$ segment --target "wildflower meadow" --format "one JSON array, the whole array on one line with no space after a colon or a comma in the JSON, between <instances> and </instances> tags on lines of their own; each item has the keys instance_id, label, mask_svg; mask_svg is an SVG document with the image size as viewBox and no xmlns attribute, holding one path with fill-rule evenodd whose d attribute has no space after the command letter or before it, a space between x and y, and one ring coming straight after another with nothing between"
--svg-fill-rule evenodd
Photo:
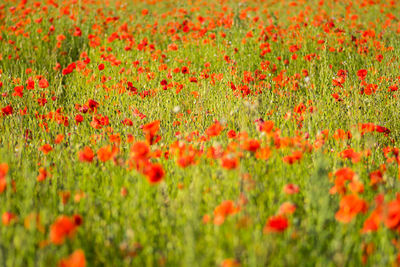
<instances>
[{"instance_id":1,"label":"wildflower meadow","mask_svg":"<svg viewBox=\"0 0 400 267\"><path fill-rule=\"evenodd\" d=\"M376 266L400 266L400 16L400 2L391 0L21 0L0 0L0 266L76 267L95 266Z\"/></svg>"}]
</instances>

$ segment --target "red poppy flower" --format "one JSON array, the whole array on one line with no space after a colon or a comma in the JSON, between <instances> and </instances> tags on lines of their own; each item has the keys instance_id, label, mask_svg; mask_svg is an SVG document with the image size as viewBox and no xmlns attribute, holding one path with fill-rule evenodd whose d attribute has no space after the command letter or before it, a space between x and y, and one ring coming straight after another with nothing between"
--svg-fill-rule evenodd
<instances>
[{"instance_id":1,"label":"red poppy flower","mask_svg":"<svg viewBox=\"0 0 400 267\"><path fill-rule=\"evenodd\" d=\"M150 149L146 142L137 142L131 146L131 151L133 159L137 161L140 160L144 160L148 158L148 153L149 155Z\"/></svg>"},{"instance_id":2,"label":"red poppy flower","mask_svg":"<svg viewBox=\"0 0 400 267\"><path fill-rule=\"evenodd\" d=\"M283 232L288 228L289 224L288 219L282 215L276 215L278 216L273 216L269 218L264 228L264 233L273 232Z\"/></svg>"},{"instance_id":3,"label":"red poppy flower","mask_svg":"<svg viewBox=\"0 0 400 267\"><path fill-rule=\"evenodd\" d=\"M83 250L79 249L74 252L68 257L64 259L60 260L59 264L57 265L60 267L85 267L86 265L86 261L85 256Z\"/></svg>"},{"instance_id":4,"label":"red poppy flower","mask_svg":"<svg viewBox=\"0 0 400 267\"><path fill-rule=\"evenodd\" d=\"M151 145L158 142L161 138L160 136L156 135L160 127L160 121L157 120L150 123L146 124L142 126L142 129L145 135L146 139L150 145Z\"/></svg>"},{"instance_id":5,"label":"red poppy flower","mask_svg":"<svg viewBox=\"0 0 400 267\"><path fill-rule=\"evenodd\" d=\"M0 194L5 191L5 190L7 186L7 182L5 178L8 172L8 170L9 168L7 163L1 163L0 166Z\"/></svg>"},{"instance_id":6,"label":"red poppy flower","mask_svg":"<svg viewBox=\"0 0 400 267\"><path fill-rule=\"evenodd\" d=\"M223 129L222 125L217 121L218 122L216 122L208 128L206 128L208 129L204 132L210 137L218 136L221 132Z\"/></svg>"},{"instance_id":7,"label":"red poppy flower","mask_svg":"<svg viewBox=\"0 0 400 267\"><path fill-rule=\"evenodd\" d=\"M287 184L286 186L285 184L283 191L287 194L289 195L296 194L300 191L299 186L294 184Z\"/></svg>"},{"instance_id":8,"label":"red poppy flower","mask_svg":"<svg viewBox=\"0 0 400 267\"><path fill-rule=\"evenodd\" d=\"M114 146L112 147L109 145L101 148L97 151L97 155L100 161L105 162L109 160L117 154L118 150L118 148Z\"/></svg>"},{"instance_id":9,"label":"red poppy flower","mask_svg":"<svg viewBox=\"0 0 400 267\"><path fill-rule=\"evenodd\" d=\"M367 74L367 70L365 69L361 69L357 71L357 75L360 80L364 80L366 78Z\"/></svg>"},{"instance_id":10,"label":"red poppy flower","mask_svg":"<svg viewBox=\"0 0 400 267\"><path fill-rule=\"evenodd\" d=\"M47 170L45 168L41 167L40 169L39 167L39 175L37 177L37 181L39 182L43 181L47 178L48 174Z\"/></svg>"},{"instance_id":11,"label":"red poppy flower","mask_svg":"<svg viewBox=\"0 0 400 267\"><path fill-rule=\"evenodd\" d=\"M79 160L82 162L92 162L94 157L94 153L90 147L86 146L83 150L79 152Z\"/></svg>"},{"instance_id":12,"label":"red poppy flower","mask_svg":"<svg viewBox=\"0 0 400 267\"><path fill-rule=\"evenodd\" d=\"M4 114L5 116L13 114L13 110L12 106L9 105L7 106L3 108L2 109L3 116Z\"/></svg>"},{"instance_id":13,"label":"red poppy flower","mask_svg":"<svg viewBox=\"0 0 400 267\"><path fill-rule=\"evenodd\" d=\"M387 227L390 229L400 229L400 199L397 199L392 201L387 204L387 214L384 222L385 222L386 227Z\"/></svg>"},{"instance_id":14,"label":"red poppy flower","mask_svg":"<svg viewBox=\"0 0 400 267\"><path fill-rule=\"evenodd\" d=\"M66 68L62 70L62 74L65 75L72 73L72 72L76 67L76 63L74 62L70 64L66 67Z\"/></svg>"},{"instance_id":15,"label":"red poppy flower","mask_svg":"<svg viewBox=\"0 0 400 267\"><path fill-rule=\"evenodd\" d=\"M11 224L11 223L17 219L17 216L14 214L10 212L4 212L2 216L2 221L3 225L7 226Z\"/></svg>"},{"instance_id":16,"label":"red poppy flower","mask_svg":"<svg viewBox=\"0 0 400 267\"><path fill-rule=\"evenodd\" d=\"M239 162L238 158L234 157L233 158L227 157L223 157L221 160L221 164L223 168L230 170L232 169L236 169L239 163Z\"/></svg>"},{"instance_id":17,"label":"red poppy flower","mask_svg":"<svg viewBox=\"0 0 400 267\"><path fill-rule=\"evenodd\" d=\"M216 225L220 225L224 222L226 217L230 215L232 215L236 213L240 210L240 207L236 206L232 200L225 200L227 201L223 201L220 205L215 208L214 213L214 224Z\"/></svg>"},{"instance_id":18,"label":"red poppy flower","mask_svg":"<svg viewBox=\"0 0 400 267\"><path fill-rule=\"evenodd\" d=\"M58 217L56 221L51 225L50 230L50 241L55 244L57 245L61 245L64 241L66 237L70 237L69 238L73 237L76 231L77 226L74 221L73 218L68 217L68 216L63 215L59 217Z\"/></svg>"},{"instance_id":19,"label":"red poppy flower","mask_svg":"<svg viewBox=\"0 0 400 267\"><path fill-rule=\"evenodd\" d=\"M44 89L48 87L49 86L49 82L44 78L43 78L41 79L40 79L38 84L40 88Z\"/></svg>"},{"instance_id":20,"label":"red poppy flower","mask_svg":"<svg viewBox=\"0 0 400 267\"><path fill-rule=\"evenodd\" d=\"M367 204L364 200L360 199L357 195L351 194L352 195L343 196L340 202L340 207L338 211L336 212L335 217L337 221L344 223L348 223L359 213L365 213L367 210Z\"/></svg>"},{"instance_id":21,"label":"red poppy flower","mask_svg":"<svg viewBox=\"0 0 400 267\"><path fill-rule=\"evenodd\" d=\"M46 144L43 145L43 146L38 149L43 152L45 154L47 154L53 150L54 149L50 146L52 145Z\"/></svg>"},{"instance_id":22,"label":"red poppy flower","mask_svg":"<svg viewBox=\"0 0 400 267\"><path fill-rule=\"evenodd\" d=\"M151 163L146 166L144 173L146 176L150 184L156 184L160 182L161 182L165 175L165 173L161 164L151 164Z\"/></svg>"}]
</instances>

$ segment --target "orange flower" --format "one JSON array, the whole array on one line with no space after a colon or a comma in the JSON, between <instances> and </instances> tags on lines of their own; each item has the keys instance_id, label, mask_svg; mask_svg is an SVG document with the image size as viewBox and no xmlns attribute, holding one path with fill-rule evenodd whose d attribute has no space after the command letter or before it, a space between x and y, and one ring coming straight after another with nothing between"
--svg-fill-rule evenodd
<instances>
[{"instance_id":1,"label":"orange flower","mask_svg":"<svg viewBox=\"0 0 400 267\"><path fill-rule=\"evenodd\" d=\"M114 143L116 144L120 144L121 140L120 135L118 134L113 134L115 135L110 135L109 138L110 142L114 144Z\"/></svg>"},{"instance_id":2,"label":"orange flower","mask_svg":"<svg viewBox=\"0 0 400 267\"><path fill-rule=\"evenodd\" d=\"M43 145L43 146L38 149L43 152L45 154L47 154L53 150L51 146L52 145L46 144Z\"/></svg>"},{"instance_id":3,"label":"orange flower","mask_svg":"<svg viewBox=\"0 0 400 267\"><path fill-rule=\"evenodd\" d=\"M194 165L195 163L195 153L193 153L187 152L190 154L186 155L183 155L178 158L177 163L180 167L184 168L190 165Z\"/></svg>"},{"instance_id":4,"label":"orange flower","mask_svg":"<svg viewBox=\"0 0 400 267\"><path fill-rule=\"evenodd\" d=\"M5 177L7 175L9 168L7 163L1 163L0 166L0 179Z\"/></svg>"},{"instance_id":5,"label":"orange flower","mask_svg":"<svg viewBox=\"0 0 400 267\"><path fill-rule=\"evenodd\" d=\"M385 225L390 229L395 229L400 230L400 195L398 195L396 200L394 200L388 203L387 206L387 215L385 219Z\"/></svg>"},{"instance_id":6,"label":"orange flower","mask_svg":"<svg viewBox=\"0 0 400 267\"><path fill-rule=\"evenodd\" d=\"M287 194L289 195L296 194L300 191L299 186L298 186L294 184L287 184L286 186L285 184L283 191Z\"/></svg>"},{"instance_id":7,"label":"orange flower","mask_svg":"<svg viewBox=\"0 0 400 267\"><path fill-rule=\"evenodd\" d=\"M361 153L358 153L354 151L354 150L350 148L345 150L340 153L340 156L345 159L351 159L352 161L352 163L356 163L360 161L361 157Z\"/></svg>"},{"instance_id":8,"label":"orange flower","mask_svg":"<svg viewBox=\"0 0 400 267\"><path fill-rule=\"evenodd\" d=\"M4 212L2 216L2 221L3 225L7 226L11 224L11 223L17 219L17 216L14 214L10 212Z\"/></svg>"},{"instance_id":9,"label":"orange flower","mask_svg":"<svg viewBox=\"0 0 400 267\"><path fill-rule=\"evenodd\" d=\"M64 135L62 134L58 134L55 139L54 142L56 144L58 144L62 142L64 138Z\"/></svg>"},{"instance_id":10,"label":"orange flower","mask_svg":"<svg viewBox=\"0 0 400 267\"><path fill-rule=\"evenodd\" d=\"M223 129L222 125L217 121L218 122L216 122L208 128L207 129L205 132L207 136L211 137L218 136L221 132Z\"/></svg>"},{"instance_id":11,"label":"orange flower","mask_svg":"<svg viewBox=\"0 0 400 267\"><path fill-rule=\"evenodd\" d=\"M68 191L62 191L58 193L60 194L59 195L61 199L62 204L65 205L68 201L70 199L71 193Z\"/></svg>"},{"instance_id":12,"label":"orange flower","mask_svg":"<svg viewBox=\"0 0 400 267\"><path fill-rule=\"evenodd\" d=\"M202 223L205 224L209 223L211 218L210 217L208 214L205 214L202 219Z\"/></svg>"},{"instance_id":13,"label":"orange flower","mask_svg":"<svg viewBox=\"0 0 400 267\"><path fill-rule=\"evenodd\" d=\"M236 169L238 165L239 161L238 158L235 157L231 158L226 156L221 159L221 163L222 167L229 170L232 169Z\"/></svg>"},{"instance_id":14,"label":"orange flower","mask_svg":"<svg viewBox=\"0 0 400 267\"><path fill-rule=\"evenodd\" d=\"M344 130L340 129L338 129L333 136L333 137L335 140L339 140L342 139L340 140L351 139L352 137L352 135L350 131L345 132Z\"/></svg>"},{"instance_id":15,"label":"orange flower","mask_svg":"<svg viewBox=\"0 0 400 267\"><path fill-rule=\"evenodd\" d=\"M271 133L271 130L272 132L274 126L274 122L272 121L265 121L260 124L260 131L267 133Z\"/></svg>"},{"instance_id":16,"label":"orange flower","mask_svg":"<svg viewBox=\"0 0 400 267\"><path fill-rule=\"evenodd\" d=\"M144 16L148 14L149 14L149 10L148 9L143 9L141 12L143 16L144 14Z\"/></svg>"},{"instance_id":17,"label":"orange flower","mask_svg":"<svg viewBox=\"0 0 400 267\"><path fill-rule=\"evenodd\" d=\"M7 186L7 182L5 178L0 178L0 194L4 192Z\"/></svg>"},{"instance_id":18,"label":"orange flower","mask_svg":"<svg viewBox=\"0 0 400 267\"><path fill-rule=\"evenodd\" d=\"M49 86L49 82L44 78L43 78L39 80L38 84L40 88L44 89L48 87Z\"/></svg>"},{"instance_id":19,"label":"orange flower","mask_svg":"<svg viewBox=\"0 0 400 267\"><path fill-rule=\"evenodd\" d=\"M45 168L41 167L40 169L39 167L39 175L37 177L37 181L39 182L43 181L47 178L48 174L47 170Z\"/></svg>"},{"instance_id":20,"label":"orange flower","mask_svg":"<svg viewBox=\"0 0 400 267\"><path fill-rule=\"evenodd\" d=\"M86 266L86 262L85 257L83 250L79 249L74 252L67 258L60 260L59 264L59 267L84 267Z\"/></svg>"},{"instance_id":21,"label":"orange flower","mask_svg":"<svg viewBox=\"0 0 400 267\"><path fill-rule=\"evenodd\" d=\"M148 158L150 150L149 146L145 142L139 141L132 145L131 150L131 154L133 159L137 161L140 160L145 160Z\"/></svg>"},{"instance_id":22,"label":"orange flower","mask_svg":"<svg viewBox=\"0 0 400 267\"><path fill-rule=\"evenodd\" d=\"M345 184L346 181L352 181L355 176L355 173L350 168L344 167L346 168L339 169L335 174L336 178L334 182L335 184L335 186L330 189L330 193L332 194L339 193L343 194L346 191Z\"/></svg>"},{"instance_id":23,"label":"orange flower","mask_svg":"<svg viewBox=\"0 0 400 267\"><path fill-rule=\"evenodd\" d=\"M229 259L231 258L223 260L222 265L221 263L221 267L239 267L241 266L240 262L236 261L238 260L233 259Z\"/></svg>"},{"instance_id":24,"label":"orange flower","mask_svg":"<svg viewBox=\"0 0 400 267\"><path fill-rule=\"evenodd\" d=\"M115 156L118 151L118 148L114 146L115 147L108 146L106 146L101 148L97 151L97 155L99 159L103 162L105 162L109 160L114 156Z\"/></svg>"},{"instance_id":25,"label":"orange flower","mask_svg":"<svg viewBox=\"0 0 400 267\"><path fill-rule=\"evenodd\" d=\"M120 193L122 197L126 197L128 194L128 189L126 187L122 187L120 191Z\"/></svg>"},{"instance_id":26,"label":"orange flower","mask_svg":"<svg viewBox=\"0 0 400 267\"><path fill-rule=\"evenodd\" d=\"M289 202L285 202L280 206L279 210L279 214L282 215L288 214L289 215L294 213L296 209L296 205L292 204L294 203Z\"/></svg>"},{"instance_id":27,"label":"orange flower","mask_svg":"<svg viewBox=\"0 0 400 267\"><path fill-rule=\"evenodd\" d=\"M371 123L367 123L361 124L360 122L359 126L359 130L361 133L361 135L364 135L366 133L375 131L375 127L376 128L375 124Z\"/></svg>"},{"instance_id":28,"label":"orange flower","mask_svg":"<svg viewBox=\"0 0 400 267\"><path fill-rule=\"evenodd\" d=\"M5 178L8 172L9 168L7 163L1 163L0 166L0 194L5 191L7 184L6 178Z\"/></svg>"},{"instance_id":29,"label":"orange flower","mask_svg":"<svg viewBox=\"0 0 400 267\"><path fill-rule=\"evenodd\" d=\"M236 206L235 208L234 202L231 200L225 200L227 201L223 201L220 205L215 208L214 213L214 224L217 225L221 225L225 220L225 219L228 215L232 215L236 213L240 210L240 207Z\"/></svg>"},{"instance_id":30,"label":"orange flower","mask_svg":"<svg viewBox=\"0 0 400 267\"><path fill-rule=\"evenodd\" d=\"M86 146L83 150L79 152L79 160L82 162L92 162L92 161L94 157L94 153L90 147Z\"/></svg>"},{"instance_id":31,"label":"orange flower","mask_svg":"<svg viewBox=\"0 0 400 267\"><path fill-rule=\"evenodd\" d=\"M244 150L246 150L252 152L256 152L260 147L260 143L259 141L254 139L250 139L250 140L243 141L245 142L241 144L241 148Z\"/></svg>"},{"instance_id":32,"label":"orange flower","mask_svg":"<svg viewBox=\"0 0 400 267\"><path fill-rule=\"evenodd\" d=\"M383 205L384 197L382 193L375 198L376 206L375 208L370 215L364 222L364 224L361 232L364 233L375 231L377 231L381 222L383 218L384 205L383 207Z\"/></svg>"},{"instance_id":33,"label":"orange flower","mask_svg":"<svg viewBox=\"0 0 400 267\"><path fill-rule=\"evenodd\" d=\"M159 130L160 126L160 122L161 121L157 120L150 123L146 124L142 126L142 129L145 135L147 142L151 145L159 141L161 138L160 136L156 136L156 134Z\"/></svg>"},{"instance_id":34,"label":"orange flower","mask_svg":"<svg viewBox=\"0 0 400 267\"><path fill-rule=\"evenodd\" d=\"M337 221L344 223L349 223L357 214L361 212L364 213L367 211L367 203L356 195L352 194L352 195L343 196L343 197L340 202L339 206L340 206L339 210L336 212L335 217Z\"/></svg>"},{"instance_id":35,"label":"orange flower","mask_svg":"<svg viewBox=\"0 0 400 267\"><path fill-rule=\"evenodd\" d=\"M352 193L363 193L364 191L364 187L363 183L358 180L355 179L349 183L348 186L348 187Z\"/></svg>"},{"instance_id":36,"label":"orange flower","mask_svg":"<svg viewBox=\"0 0 400 267\"><path fill-rule=\"evenodd\" d=\"M72 238L75 233L78 225L74 219L64 215L63 215L59 217L58 217L56 221L51 225L50 230L50 241L55 244L59 245L63 243L66 237Z\"/></svg>"},{"instance_id":37,"label":"orange flower","mask_svg":"<svg viewBox=\"0 0 400 267\"><path fill-rule=\"evenodd\" d=\"M255 155L256 158L259 159L266 160L270 158L271 153L271 149L267 146L266 147L258 149L258 150Z\"/></svg>"}]
</instances>

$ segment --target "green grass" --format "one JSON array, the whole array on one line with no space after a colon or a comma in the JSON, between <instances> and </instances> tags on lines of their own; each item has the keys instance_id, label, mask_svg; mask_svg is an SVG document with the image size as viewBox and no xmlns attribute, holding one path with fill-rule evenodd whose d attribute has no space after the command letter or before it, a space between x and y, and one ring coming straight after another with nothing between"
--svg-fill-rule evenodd
<instances>
[{"instance_id":1,"label":"green grass","mask_svg":"<svg viewBox=\"0 0 400 267\"><path fill-rule=\"evenodd\" d=\"M399 146L400 125L398 91L390 91L389 86L400 84L398 19L389 20L390 14L397 15L400 6L387 2L365 5L358 1L330 1L291 5L289 1L161 1L154 3L139 1L124 3L116 1L57 1L58 7L43 2L39 8L31 0L25 5L8 0L0 5L0 82L0 107L13 106L13 115L0 115L0 162L8 164L9 170L5 177L7 187L0 195L0 213L4 216L0 228L0 266L54 266L78 249L84 251L86 266L229 266L227 258L243 266L361 266L385 266L398 263L398 225L390 228L387 223L389 202L395 201L400 188L397 162L384 156L383 148ZM151 185L141 171L129 167L134 161L131 149L134 142L147 140L140 126L160 120L160 141L149 146L153 156L148 161L162 164L165 175L160 183ZM75 234L59 245L49 242L52 224L62 215L71 216L78 213L83 219ZM342 196L355 194L369 205L365 212L358 212L350 222L344 224L335 218ZM336 171L345 167L351 168L364 186L364 192L353 193L347 181L344 194L330 194ZM94 151L111 144L111 134L120 136L122 142L114 144L120 150L105 163L96 155L91 163L80 161L78 154L87 145ZM290 224L283 232L264 232L268 220L279 213L279 208L285 201L296 205L295 213L284 215ZM364 223L376 206L374 199L380 194L385 196L378 231L362 233ZM225 217L222 225L214 224L214 211L224 200L232 200L240 210ZM248 139L258 140L263 148L268 146L272 152L268 159L259 159L257 154L242 148ZM192 148L196 155L193 164L183 168L178 164L179 154L178 144ZM369 70L365 82L377 85L378 90L370 95L361 94L362 85L357 75L359 69ZM91 59L84 69L63 76L62 70L72 63L83 64L83 51ZM371 123L388 128L391 134L375 132L361 134L360 123ZM371 187L369 175L383 164L387 167L380 184ZM95 113L108 117L109 124L98 129L92 128L91 121ZM98 109L82 114L75 106L88 103L89 98L99 102ZM231 170L221 167L221 156L239 158L239 165ZM256 120L274 121L274 129L269 135L258 130ZM359 163L341 157L339 153L349 148L362 154ZM224 128L218 136L208 137L205 131L217 120ZM282 160L295 151L302 151L302 158L292 165ZM333 135L339 128L352 133L351 139L336 140ZM342 88L333 84L339 70L348 71ZM284 187L289 184L298 185L299 193L291 195L284 193ZM36 179L42 166L50 174L43 182ZM38 88L39 75L48 80L49 88ZM24 85L23 97L13 96L16 85ZM27 91L26 82L30 76L35 80L35 88ZM268 43L271 51L260 57L262 43ZM46 155L39 148L48 143L54 149ZM127 82L132 82L139 94L127 92ZM57 112L68 119L68 124L53 119ZM242 137L228 139L228 130L241 133ZM7 211L17 216L9 222L3 221ZM63 205L60 195L69 192L71 198ZM302 102L307 108L298 115L295 110ZM57 38L60 33L66 37L58 49ZM60 144L53 142L59 133L65 136ZM365 248L368 244L374 248L365 258ZM173 71L188 66L189 74ZM98 37L98 45L92 44L89 35ZM324 129L330 132L319 147ZM74 119L80 113L84 119L79 125ZM211 147L217 151L215 160L209 155ZM81 28L82 36L74 36L75 27ZM294 53L288 48L296 44L301 48ZM168 48L173 42L179 47L175 52ZM115 33L120 36L109 43L108 38ZM133 121L132 127L121 123L126 119ZM44 106L39 105L38 98L47 98ZM373 30L376 35L368 37L365 30ZM332 93L338 93L342 101L334 100ZM70 15L61 15L66 6L70 11ZM135 109L147 116L141 120ZM142 9L149 9L149 15L142 15ZM147 39L144 50L138 45ZM101 72L97 66L102 63L106 66ZM203 221L205 214L211 218L208 223ZM167 80L167 91L160 83ZM303 69L308 71L308 79L303 76ZM375 57L381 54L384 58L379 62ZM197 77L197 83L191 82L190 77ZM249 94L241 93L245 85ZM245 37L250 30L254 37ZM130 134L136 141L128 142ZM26 107L26 115L19 114ZM120 190L129 192L124 197Z\"/></svg>"}]
</instances>

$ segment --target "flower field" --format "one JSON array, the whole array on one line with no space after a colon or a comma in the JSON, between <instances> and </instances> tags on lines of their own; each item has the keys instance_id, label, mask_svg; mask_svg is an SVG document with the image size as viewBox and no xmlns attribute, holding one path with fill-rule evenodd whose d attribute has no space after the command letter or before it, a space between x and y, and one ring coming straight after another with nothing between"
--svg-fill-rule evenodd
<instances>
[{"instance_id":1,"label":"flower field","mask_svg":"<svg viewBox=\"0 0 400 267\"><path fill-rule=\"evenodd\" d=\"M117 266L400 266L400 261L400 35L400 3L392 0L217 0L149 0L145 1L103 0L2 0L0 7L0 266L58 266L62 267Z\"/></svg>"}]
</instances>

